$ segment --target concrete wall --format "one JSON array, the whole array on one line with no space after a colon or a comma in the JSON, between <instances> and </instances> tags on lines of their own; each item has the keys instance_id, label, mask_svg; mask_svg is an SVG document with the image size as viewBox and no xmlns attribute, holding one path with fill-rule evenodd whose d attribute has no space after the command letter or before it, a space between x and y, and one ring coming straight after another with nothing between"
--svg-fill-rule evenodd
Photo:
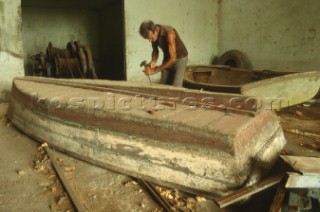
<instances>
[{"instance_id":1,"label":"concrete wall","mask_svg":"<svg viewBox=\"0 0 320 212\"><path fill-rule=\"evenodd\" d=\"M49 42L52 42L54 47L64 49L69 41L74 40L80 40L81 43L90 47L95 61L100 61L100 56L99 41L100 41L99 13L95 10L63 9L55 9L36 7L23 7L22 14L22 28L23 38L24 58L25 66L27 65L29 56L41 52L45 52Z\"/></svg>"},{"instance_id":2,"label":"concrete wall","mask_svg":"<svg viewBox=\"0 0 320 212\"><path fill-rule=\"evenodd\" d=\"M221 54L230 49L237 49L246 53L250 58L254 68L278 69L279 70L287 69L294 70L310 70L319 69L320 65L320 17L319 13L320 9L320 0L314 0L303 1L299 0L270 0L266 1L256 0L220 0L219 19L219 53Z\"/></svg>"},{"instance_id":3,"label":"concrete wall","mask_svg":"<svg viewBox=\"0 0 320 212\"><path fill-rule=\"evenodd\" d=\"M0 101L7 101L9 98L9 94L11 87L12 79L17 76L23 76L24 74L22 54L23 55L22 41L21 30L21 4L20 0L0 0Z\"/></svg>"},{"instance_id":4,"label":"concrete wall","mask_svg":"<svg viewBox=\"0 0 320 212\"><path fill-rule=\"evenodd\" d=\"M126 57L127 79L130 81L136 81L149 82L146 77L142 72L142 68L139 66L142 60L151 60L151 44L140 36L138 32L141 22L145 20L152 19L155 23L171 25L176 28L179 34L187 47L189 54L189 64L209 64L214 56L216 56L218 52L217 28L218 20L217 21L218 7L217 0L164 0L160 1L150 0L124 0L125 22L126 50ZM152 76L152 80L157 81L160 74ZM159 62L163 61L160 57L158 61Z\"/></svg>"}]
</instances>

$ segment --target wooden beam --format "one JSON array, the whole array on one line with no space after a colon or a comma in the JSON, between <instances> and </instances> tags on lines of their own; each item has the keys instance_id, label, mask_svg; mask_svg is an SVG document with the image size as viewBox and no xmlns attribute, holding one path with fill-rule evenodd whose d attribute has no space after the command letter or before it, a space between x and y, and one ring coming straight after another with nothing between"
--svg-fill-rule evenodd
<instances>
[{"instance_id":1,"label":"wooden beam","mask_svg":"<svg viewBox=\"0 0 320 212\"><path fill-rule=\"evenodd\" d=\"M283 177L282 173L281 175L274 176L260 182L254 185L247 187L241 189L230 194L217 199L215 199L215 201L221 209L222 208L223 208L237 202L250 196L264 190L273 186L279 183Z\"/></svg>"},{"instance_id":2,"label":"wooden beam","mask_svg":"<svg viewBox=\"0 0 320 212\"><path fill-rule=\"evenodd\" d=\"M281 212L281 208L284 201L285 196L286 194L285 183L287 179L287 174L280 182L278 185L276 193L273 199L272 203L270 207L269 212Z\"/></svg>"},{"instance_id":3,"label":"wooden beam","mask_svg":"<svg viewBox=\"0 0 320 212\"><path fill-rule=\"evenodd\" d=\"M162 197L160 193L158 193L154 186L150 183L144 180L138 179L139 178L134 178L155 200L161 205L166 212L170 212L174 211L173 207L170 204L166 199Z\"/></svg>"},{"instance_id":4,"label":"wooden beam","mask_svg":"<svg viewBox=\"0 0 320 212\"><path fill-rule=\"evenodd\" d=\"M311 157L293 156L289 156L281 155L281 158L295 170L301 173L310 175L311 174L320 174L320 158L315 157Z\"/></svg>"},{"instance_id":5,"label":"wooden beam","mask_svg":"<svg viewBox=\"0 0 320 212\"><path fill-rule=\"evenodd\" d=\"M303 175L296 173L288 173L288 179L285 185L286 188L320 188L320 174L316 175L314 174L310 175L304 174Z\"/></svg>"},{"instance_id":6,"label":"wooden beam","mask_svg":"<svg viewBox=\"0 0 320 212\"><path fill-rule=\"evenodd\" d=\"M78 212L80 212L89 211L84 208L84 207L80 201L73 188L69 185L68 181L65 176L63 171L57 162L55 158L51 149L47 146L45 146L45 149L54 168L63 185L67 192L67 193L71 200L74 206Z\"/></svg>"}]
</instances>

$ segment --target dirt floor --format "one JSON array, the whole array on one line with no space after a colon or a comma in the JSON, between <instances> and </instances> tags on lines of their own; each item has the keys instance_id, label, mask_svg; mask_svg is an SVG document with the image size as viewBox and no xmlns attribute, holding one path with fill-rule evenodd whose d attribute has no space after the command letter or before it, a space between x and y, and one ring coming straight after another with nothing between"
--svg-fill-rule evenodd
<instances>
[{"instance_id":1,"label":"dirt floor","mask_svg":"<svg viewBox=\"0 0 320 212\"><path fill-rule=\"evenodd\" d=\"M0 103L0 178L0 211L76 211L70 199L56 174L46 153L41 144L26 136L12 126L4 116L8 107L8 103ZM74 190L84 207L90 211L108 211L112 212L123 211L148 211L153 212L164 211L135 180L127 176L94 166L78 160L56 151L53 156L63 171L69 183ZM288 142L281 154L287 155L310 156L320 157L320 101L315 100L307 103L277 112ZM246 202L228 207L220 210L213 201L203 197L188 195L173 189L157 187L168 201L173 204L178 211L228 211L232 212L243 211L268 211L275 192L275 188L269 189L254 196Z\"/></svg>"}]
</instances>

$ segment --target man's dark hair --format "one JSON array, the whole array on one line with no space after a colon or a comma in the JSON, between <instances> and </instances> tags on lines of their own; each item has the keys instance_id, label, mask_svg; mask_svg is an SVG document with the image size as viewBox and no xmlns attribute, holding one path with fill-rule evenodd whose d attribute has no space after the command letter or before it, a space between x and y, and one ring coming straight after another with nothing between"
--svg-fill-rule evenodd
<instances>
[{"instance_id":1,"label":"man's dark hair","mask_svg":"<svg viewBox=\"0 0 320 212\"><path fill-rule=\"evenodd\" d=\"M149 30L150 31L154 32L155 30L155 25L153 21L149 20L147 21L145 21L141 23L140 27L139 32L141 36L147 39L148 35Z\"/></svg>"}]
</instances>

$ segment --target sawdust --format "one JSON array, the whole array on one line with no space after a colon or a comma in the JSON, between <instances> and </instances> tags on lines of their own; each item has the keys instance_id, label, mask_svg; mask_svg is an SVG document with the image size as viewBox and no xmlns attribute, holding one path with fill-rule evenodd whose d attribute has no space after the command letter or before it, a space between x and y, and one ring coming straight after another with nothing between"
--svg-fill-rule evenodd
<instances>
[{"instance_id":1,"label":"sawdust","mask_svg":"<svg viewBox=\"0 0 320 212\"><path fill-rule=\"evenodd\" d=\"M19 176L20 177L21 177L25 175L25 172L22 170L18 170L17 173Z\"/></svg>"},{"instance_id":2,"label":"sawdust","mask_svg":"<svg viewBox=\"0 0 320 212\"><path fill-rule=\"evenodd\" d=\"M45 177L50 181L48 182L41 183L38 185L45 187L45 192L49 192L53 195L54 199L50 205L50 207L52 211L74 211L73 206L72 208L71 202L67 196L67 195L56 174L53 168L50 160L46 152L45 148L48 144L44 143L42 145L38 147L36 152L36 156L33 162L33 167L35 172L45 175Z\"/></svg>"},{"instance_id":3,"label":"sawdust","mask_svg":"<svg viewBox=\"0 0 320 212\"><path fill-rule=\"evenodd\" d=\"M205 202L206 198L198 196L194 197L186 194L176 189L169 189L159 186L155 186L156 190L160 193L160 195L168 201L172 206L174 210L174 211L185 212L195 212L196 210L196 204L199 202Z\"/></svg>"}]
</instances>

